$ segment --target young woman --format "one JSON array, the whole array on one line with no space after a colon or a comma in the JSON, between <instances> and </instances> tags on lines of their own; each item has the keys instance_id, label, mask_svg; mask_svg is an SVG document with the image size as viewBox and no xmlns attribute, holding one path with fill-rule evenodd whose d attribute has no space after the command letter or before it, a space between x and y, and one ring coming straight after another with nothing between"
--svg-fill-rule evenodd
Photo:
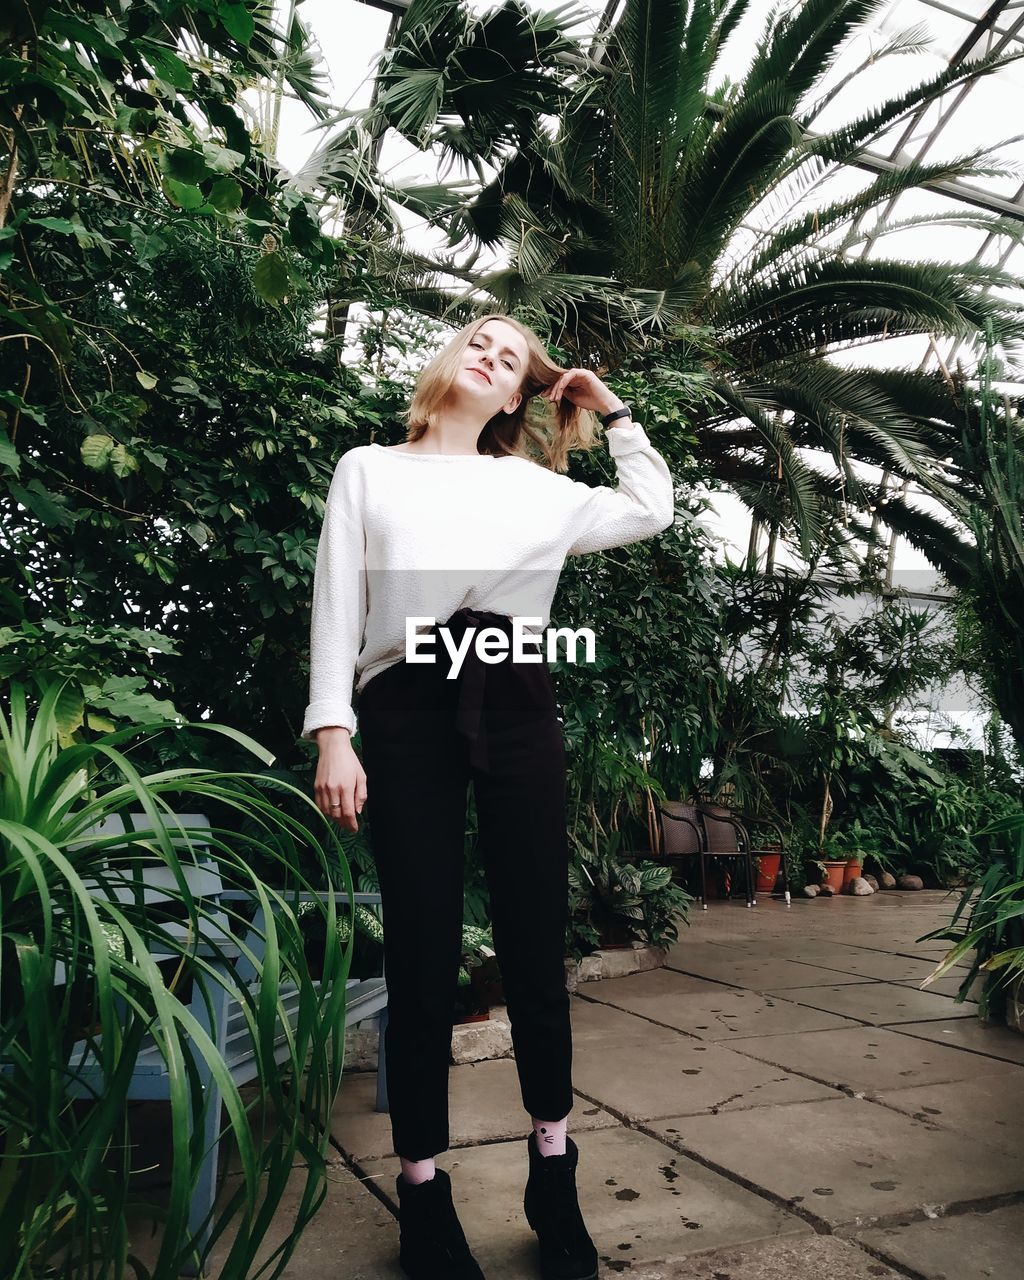
<instances>
[{"instance_id":1,"label":"young woman","mask_svg":"<svg viewBox=\"0 0 1024 1280\"><path fill-rule=\"evenodd\" d=\"M579 1150L565 1131L572 1106L570 1014L564 967L568 882L564 741L551 676L537 645L508 648L516 623L531 636L546 627L564 558L649 538L673 523L674 495L670 471L626 406L590 370L558 368L535 333L508 315L490 315L467 324L421 372L409 410L405 444L356 446L341 456L332 480L317 556L312 613L310 697L302 735L319 743L315 799L324 814L352 832L365 805L381 891L389 1000L384 1055L394 1146L402 1167L397 1179L402 1267L413 1280L481 1278L452 1202L450 1178L433 1160L448 1147L448 1073L463 912L463 856L468 784L472 781L493 926L524 1106L533 1120L524 1208L537 1237L544 1280L593 1280L598 1258L578 1207L575 1179ZM598 414L603 417L619 487L590 487L564 475L570 450L595 447ZM525 418L530 398L543 396L557 408L547 429ZM351 746L358 708L362 763Z\"/></svg>"}]
</instances>

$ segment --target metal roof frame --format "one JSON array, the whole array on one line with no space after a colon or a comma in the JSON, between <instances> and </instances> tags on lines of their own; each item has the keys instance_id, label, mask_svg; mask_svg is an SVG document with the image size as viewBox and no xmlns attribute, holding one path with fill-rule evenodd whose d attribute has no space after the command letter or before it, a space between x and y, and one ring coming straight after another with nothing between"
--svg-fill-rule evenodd
<instances>
[{"instance_id":1,"label":"metal roof frame","mask_svg":"<svg viewBox=\"0 0 1024 1280\"><path fill-rule=\"evenodd\" d=\"M1024 0L995 0L983 17L976 20L970 36L951 58L951 66L964 60L988 34L996 39L991 48L1005 49L1017 43L1024 54ZM1024 220L1024 202L1019 195L1009 200L959 180L922 183L922 187L950 197L957 201L1003 216ZM932 103L911 118L899 142L888 156L861 148L849 163L874 173L881 173L900 167L896 156ZM599 37L611 24L622 0L610 0L599 20L591 46L593 52L587 61L593 69L600 71L605 46ZM384 11L399 19L408 8L412 0L357 0L362 4ZM955 102L944 112L939 126L931 131L924 152L951 117L953 112L973 86L973 82L956 90ZM974 17L938 0L918 0L922 3L969 22ZM995 26L997 15L1014 10L1015 16L1010 28ZM806 136L814 138L814 134L808 130Z\"/></svg>"}]
</instances>

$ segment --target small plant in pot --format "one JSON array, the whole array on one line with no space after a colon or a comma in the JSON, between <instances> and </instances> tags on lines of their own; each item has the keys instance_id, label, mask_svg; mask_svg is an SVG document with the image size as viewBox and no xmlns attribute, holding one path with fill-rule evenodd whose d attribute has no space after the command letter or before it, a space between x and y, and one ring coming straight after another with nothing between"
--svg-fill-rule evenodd
<instances>
[{"instance_id":1,"label":"small plant in pot","mask_svg":"<svg viewBox=\"0 0 1024 1280\"><path fill-rule=\"evenodd\" d=\"M814 860L822 875L823 882L828 883L837 894L848 888L852 881L862 875L865 863L869 858L879 867L887 860L881 851L883 840L877 832L863 825L859 819L854 819L849 827L833 831L827 835L819 849L819 858Z\"/></svg>"},{"instance_id":2,"label":"small plant in pot","mask_svg":"<svg viewBox=\"0 0 1024 1280\"><path fill-rule=\"evenodd\" d=\"M847 867L850 860L848 847L845 843L842 832L834 832L825 836L816 851L817 856L812 856L810 861L820 874L820 882L829 886L835 894L841 893L847 878Z\"/></svg>"},{"instance_id":3,"label":"small plant in pot","mask_svg":"<svg viewBox=\"0 0 1024 1280\"><path fill-rule=\"evenodd\" d=\"M576 894L575 908L585 905L595 946L602 949L628 948L636 941L665 947L678 939L677 920L685 917L687 907L693 898L672 881L671 866L651 862L638 867L623 859L619 851L621 832L613 832L598 856L590 855L578 866L569 866L570 887Z\"/></svg>"},{"instance_id":4,"label":"small plant in pot","mask_svg":"<svg viewBox=\"0 0 1024 1280\"><path fill-rule=\"evenodd\" d=\"M459 969L453 1020L456 1024L488 1020L491 1005L503 1002L500 977L490 929L467 924L463 926L461 963Z\"/></svg>"},{"instance_id":5,"label":"small plant in pot","mask_svg":"<svg viewBox=\"0 0 1024 1280\"><path fill-rule=\"evenodd\" d=\"M756 878L757 893L767 895L773 892L778 878L784 855L783 845L779 838L781 831L775 823L768 824L758 821L752 821L748 829L753 848L757 851L752 857Z\"/></svg>"}]
</instances>

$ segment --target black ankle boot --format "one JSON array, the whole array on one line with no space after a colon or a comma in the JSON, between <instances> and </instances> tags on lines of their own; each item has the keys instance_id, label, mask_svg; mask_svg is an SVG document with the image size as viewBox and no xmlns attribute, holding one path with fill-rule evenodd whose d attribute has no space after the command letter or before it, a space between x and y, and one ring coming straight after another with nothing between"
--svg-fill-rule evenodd
<instances>
[{"instance_id":1,"label":"black ankle boot","mask_svg":"<svg viewBox=\"0 0 1024 1280\"><path fill-rule=\"evenodd\" d=\"M542 1280L596 1280L598 1273L598 1254L585 1225L578 1203L575 1177L578 1160L578 1149L570 1136L566 1138L566 1155L543 1156L537 1148L535 1134L531 1133L527 1139L530 1170L524 1197L524 1209L529 1224L538 1236Z\"/></svg>"},{"instance_id":2,"label":"black ankle boot","mask_svg":"<svg viewBox=\"0 0 1024 1280\"><path fill-rule=\"evenodd\" d=\"M433 1178L420 1184L408 1184L400 1173L395 1181L399 1203L400 1247L400 1265L410 1280L484 1280L483 1273L470 1250L452 1200L450 1176L445 1170L437 1167Z\"/></svg>"}]
</instances>

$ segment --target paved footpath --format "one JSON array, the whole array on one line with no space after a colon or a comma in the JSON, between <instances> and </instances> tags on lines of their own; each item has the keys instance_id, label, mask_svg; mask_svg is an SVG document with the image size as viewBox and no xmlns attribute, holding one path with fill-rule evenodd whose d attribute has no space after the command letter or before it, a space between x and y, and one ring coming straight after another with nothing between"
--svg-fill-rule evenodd
<instances>
[{"instance_id":1,"label":"paved footpath","mask_svg":"<svg viewBox=\"0 0 1024 1280\"><path fill-rule=\"evenodd\" d=\"M972 1003L955 1003L956 977L918 987L946 948L916 940L948 920L958 895L926 891L782 902L712 902L706 914L695 910L663 969L582 985L573 1000L575 1105L569 1127L580 1149L580 1203L601 1257L601 1278L626 1271L633 1280L861 1280L902 1276L942 1280L1019 1280L1024 1271L1024 1035L979 1023ZM489 1280L534 1280L536 1242L522 1212L529 1120L523 1113L513 1060L506 1059L450 1068L451 1148L437 1159L449 1173L468 1238ZM336 1154L328 1200L304 1235L285 1273L287 1280L401 1280L389 1117L373 1110L375 1075L351 1072L343 1083L331 1128Z\"/></svg>"}]
</instances>

